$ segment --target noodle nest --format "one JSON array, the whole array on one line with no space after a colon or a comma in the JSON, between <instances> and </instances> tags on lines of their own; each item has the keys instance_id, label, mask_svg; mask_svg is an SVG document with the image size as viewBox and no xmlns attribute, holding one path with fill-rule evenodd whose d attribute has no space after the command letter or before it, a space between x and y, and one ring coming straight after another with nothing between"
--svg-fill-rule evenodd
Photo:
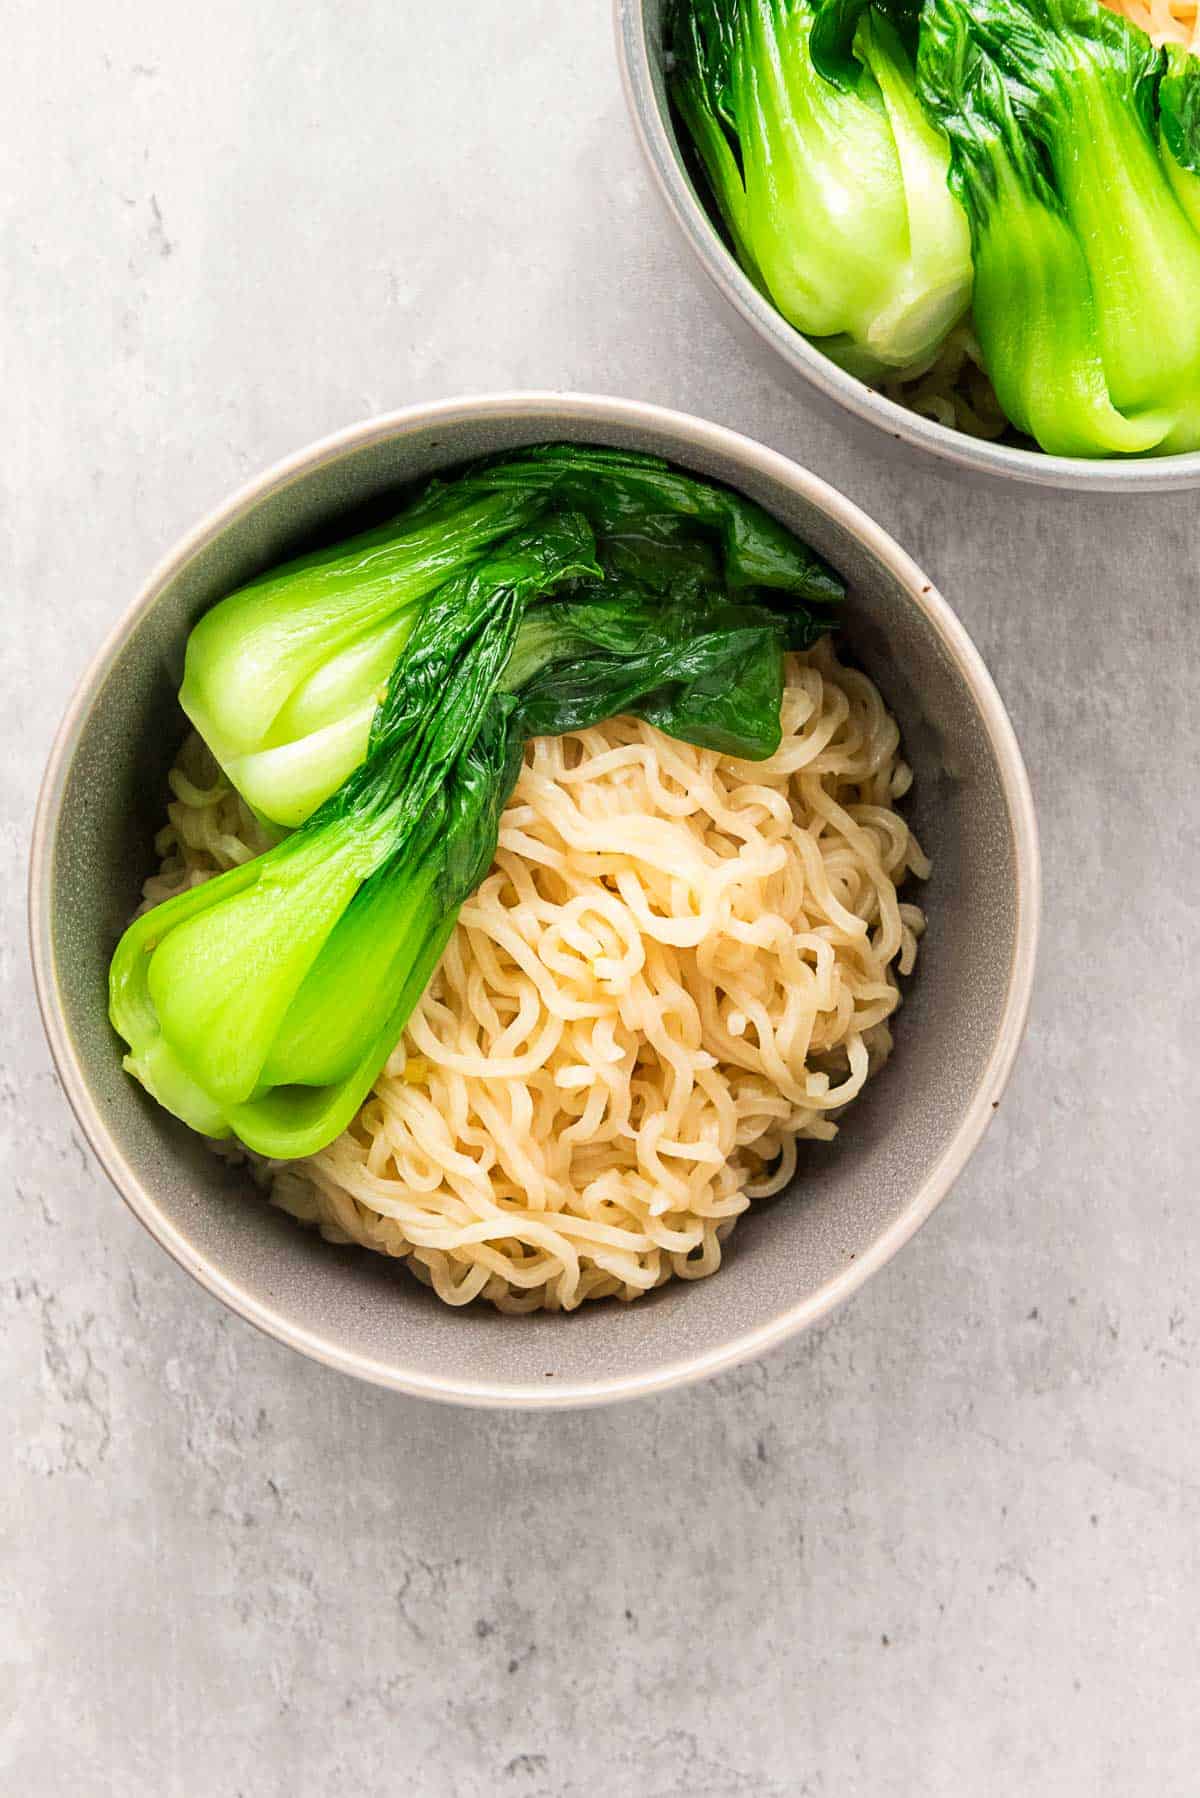
<instances>
[{"instance_id":1,"label":"noodle nest","mask_svg":"<svg viewBox=\"0 0 1200 1798\"><path fill-rule=\"evenodd\" d=\"M799 1139L832 1139L839 1114L888 1056L901 976L913 969L924 916L897 888L929 865L896 805L911 783L895 723L868 677L839 664L828 641L788 662L781 749L766 763L743 762L678 742L631 718L528 744L489 876L464 907L442 962L373 1091L349 1129L309 1162L256 1166L275 1203L328 1238L400 1257L451 1306L482 1298L507 1312L575 1308L589 1298L634 1299L670 1279L711 1275L737 1217L793 1178ZM163 866L144 891L152 904L265 848L261 830L194 737L170 777L174 798L158 847Z\"/></svg>"}]
</instances>

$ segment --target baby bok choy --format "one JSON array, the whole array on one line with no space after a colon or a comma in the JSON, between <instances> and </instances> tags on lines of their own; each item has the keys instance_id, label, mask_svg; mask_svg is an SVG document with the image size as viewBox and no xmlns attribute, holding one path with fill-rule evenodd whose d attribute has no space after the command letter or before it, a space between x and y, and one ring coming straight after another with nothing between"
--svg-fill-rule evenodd
<instances>
[{"instance_id":1,"label":"baby bok choy","mask_svg":"<svg viewBox=\"0 0 1200 1798\"><path fill-rule=\"evenodd\" d=\"M969 303L972 277L969 224L947 182L949 155L944 135L918 104L911 53L914 9L901 0L886 8L852 0L679 0L674 13L672 97L701 161L739 261L788 321L864 380L928 364Z\"/></svg>"},{"instance_id":2,"label":"baby bok choy","mask_svg":"<svg viewBox=\"0 0 1200 1798\"><path fill-rule=\"evenodd\" d=\"M454 574L471 568L492 545L535 516L542 502L534 496L511 493L457 494L434 481L417 502L385 525L276 567L222 601L199 620L188 641L180 703L233 784L262 819L288 828L300 824L363 759L380 696L424 602Z\"/></svg>"},{"instance_id":3,"label":"baby bok choy","mask_svg":"<svg viewBox=\"0 0 1200 1798\"><path fill-rule=\"evenodd\" d=\"M125 1065L166 1108L206 1136L235 1136L253 1150L281 1160L316 1153L349 1123L395 1043L436 964L462 903L487 872L527 736L586 727L620 711L633 711L679 736L750 759L769 755L779 742L784 648L810 639L817 626L808 590L827 608L839 594L836 578L766 515L666 469L638 462L627 483L564 456L566 498L557 493L550 452L524 459L533 478L518 480L515 461L475 471L463 484L493 496L540 494L541 513L446 582L419 607L371 724L365 758L300 828L262 856L146 912L124 933L110 968L110 1016L129 1049ZM576 491L590 495L600 528L572 501ZM678 505L690 505L690 550Z\"/></svg>"},{"instance_id":4,"label":"baby bok choy","mask_svg":"<svg viewBox=\"0 0 1200 1798\"><path fill-rule=\"evenodd\" d=\"M817 630L819 606L840 597L840 585L816 556L753 503L638 453L550 444L484 463L448 482L437 481L393 523L334 547L287 563L224 599L199 621L188 642L180 701L229 779L263 821L291 829L305 821L364 758L378 701L425 604L449 576L474 566L497 541L556 501L584 513L597 535L606 570L635 558L641 579L669 580L678 564L696 570L699 558L720 553L721 577L732 589L777 588L808 600L817 611L793 611Z\"/></svg>"},{"instance_id":5,"label":"baby bok choy","mask_svg":"<svg viewBox=\"0 0 1200 1798\"><path fill-rule=\"evenodd\" d=\"M1181 203L1159 145L1156 99L1164 58L1145 35L1092 0L928 0L922 18L918 68L920 92L952 143L952 180L971 218L975 263L974 321L987 369L1007 416L1048 451L1076 455L1184 450L1200 445L1200 237Z\"/></svg>"}]
</instances>

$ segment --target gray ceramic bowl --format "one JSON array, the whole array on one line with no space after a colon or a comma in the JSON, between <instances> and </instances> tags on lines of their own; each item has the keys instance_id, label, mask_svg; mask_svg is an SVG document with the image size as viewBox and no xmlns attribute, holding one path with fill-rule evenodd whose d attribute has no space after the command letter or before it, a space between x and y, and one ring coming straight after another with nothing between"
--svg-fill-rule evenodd
<instances>
[{"instance_id":1,"label":"gray ceramic bowl","mask_svg":"<svg viewBox=\"0 0 1200 1798\"><path fill-rule=\"evenodd\" d=\"M1200 452L1164 458L1094 460L1046 455L1032 448L974 440L896 404L839 368L791 327L749 281L714 227L685 165L669 106L663 69L662 23L668 0L614 0L617 43L626 94L650 172L671 216L692 253L704 285L742 341L776 374L784 373L796 387L902 443L928 450L962 471L1087 492L1164 492L1200 486Z\"/></svg>"},{"instance_id":2,"label":"gray ceramic bowl","mask_svg":"<svg viewBox=\"0 0 1200 1798\"><path fill-rule=\"evenodd\" d=\"M68 1096L100 1161L137 1216L185 1269L242 1316L317 1360L404 1391L453 1401L518 1407L581 1404L652 1391L723 1368L783 1340L825 1314L889 1259L936 1207L981 1137L1007 1081L1022 1031L1033 977L1039 901L1037 832L1026 774L1007 716L987 672L957 619L905 554L850 502L779 455L725 429L646 405L598 398L529 393L419 407L358 425L276 466L222 506L169 555L114 630L83 679L53 748L35 824L31 878L31 931L37 988L51 1047ZM794 1191L741 1221L719 1275L698 1284L675 1283L630 1308L611 1303L567 1317L504 1318L481 1306L450 1312L398 1265L358 1250L334 1250L275 1211L126 1077L106 1017L106 969L115 940L135 907L165 803L165 776L185 731L175 698L187 630L211 603L347 508L469 457L551 438L638 447L748 493L825 554L851 582L845 637L898 714L915 771L914 822L934 861L924 959L900 1018L896 1056L854 1108L836 1145L808 1149Z\"/></svg>"}]
</instances>

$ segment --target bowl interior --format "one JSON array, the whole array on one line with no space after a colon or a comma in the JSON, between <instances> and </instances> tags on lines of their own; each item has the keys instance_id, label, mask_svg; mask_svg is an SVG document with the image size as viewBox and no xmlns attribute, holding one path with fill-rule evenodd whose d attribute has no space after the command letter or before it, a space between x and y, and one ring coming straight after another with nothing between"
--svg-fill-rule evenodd
<instances>
[{"instance_id":1,"label":"bowl interior","mask_svg":"<svg viewBox=\"0 0 1200 1798\"><path fill-rule=\"evenodd\" d=\"M84 696L79 727L60 771L61 801L50 822L43 870L44 996L69 1092L108 1169L140 1215L180 1260L233 1305L311 1353L410 1389L520 1403L605 1395L714 1356L827 1292L892 1233L900 1241L940 1196L938 1181L1012 1017L1011 993L1023 930L1014 818L994 735L965 677L961 646L915 596L927 590L881 538L857 536L851 509L825 510L824 490L765 453L748 463L727 432L684 438L668 424L592 418L565 407L391 425L273 481L166 569L119 648ZM910 811L935 868L923 898L930 921L920 966L899 1019L895 1057L852 1109L835 1145L805 1145L793 1189L740 1222L719 1275L695 1284L675 1283L630 1308L611 1303L565 1317L502 1318L481 1305L457 1313L444 1308L400 1266L362 1251L333 1249L277 1212L125 1077L106 1015L106 970L116 938L135 908L165 810L165 776L185 731L175 700L186 633L206 606L343 512L413 478L480 453L554 437L648 449L746 491L827 556L851 582L844 638L898 715L916 776Z\"/></svg>"},{"instance_id":2,"label":"bowl interior","mask_svg":"<svg viewBox=\"0 0 1200 1798\"><path fill-rule=\"evenodd\" d=\"M710 296L718 300L729 324L747 347L770 360L776 373L784 372L809 395L817 395L829 409L932 453L970 474L1092 492L1176 491L1200 486L1200 451L1162 457L1089 459L1045 454L1026 440L990 442L958 432L891 400L840 368L785 320L742 271L712 218L703 182L694 180L677 132L668 94L664 63L663 23L670 0L616 0L618 42L626 88L650 167L672 217L693 251Z\"/></svg>"}]
</instances>

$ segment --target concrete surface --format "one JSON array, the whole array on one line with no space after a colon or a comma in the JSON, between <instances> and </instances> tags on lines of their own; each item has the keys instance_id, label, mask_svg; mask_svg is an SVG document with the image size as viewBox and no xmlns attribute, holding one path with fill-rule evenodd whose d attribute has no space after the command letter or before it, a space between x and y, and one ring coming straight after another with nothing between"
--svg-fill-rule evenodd
<instances>
[{"instance_id":1,"label":"concrete surface","mask_svg":"<svg viewBox=\"0 0 1200 1798\"><path fill-rule=\"evenodd\" d=\"M1125 503L967 489L807 411L750 368L694 292L647 189L617 89L606 0L451 0L443 5L221 0L197 8L135 0L11 0L3 9L3 653L0 657L0 785L4 849L0 1111L6 1167L0 1258L6 1459L0 1526L0 1789L30 1798L272 1798L305 1794L638 1798L973 1798L977 1794L1191 1798L1200 1789L1197 1678L1200 1315L1195 1018L1200 999L1197 498ZM508 384L566 385L653 397L738 426L812 465L874 512L939 580L989 659L1025 744L1043 815L1048 907L1039 1001L1011 1100L956 1194L903 1256L822 1333L716 1384L609 1413L511 1419L448 1412L354 1386L261 1339L199 1292L145 1237L96 1171L57 1090L33 1013L24 942L23 867L35 786L60 709L88 654L160 551L242 477L319 433L398 402Z\"/></svg>"}]
</instances>

